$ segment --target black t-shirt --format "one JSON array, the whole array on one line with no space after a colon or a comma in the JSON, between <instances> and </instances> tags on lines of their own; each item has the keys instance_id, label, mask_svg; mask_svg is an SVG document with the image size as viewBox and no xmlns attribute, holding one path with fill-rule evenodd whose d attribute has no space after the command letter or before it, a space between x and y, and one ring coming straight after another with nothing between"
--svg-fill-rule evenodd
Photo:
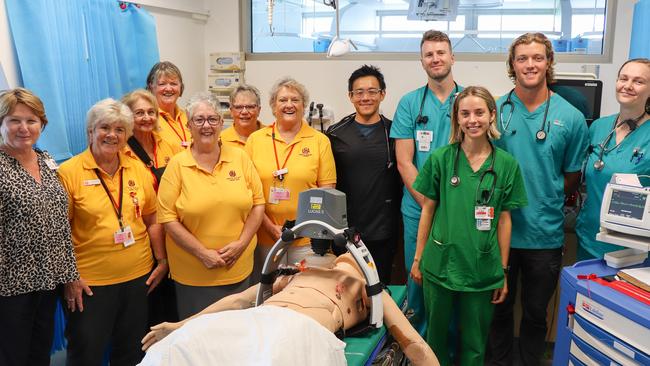
<instances>
[{"instance_id":1,"label":"black t-shirt","mask_svg":"<svg viewBox=\"0 0 650 366\"><path fill-rule=\"evenodd\" d=\"M381 121L370 125L361 124L355 121L353 115L330 127L326 133L331 142L337 173L337 183L336 188L346 194L349 226L360 230L363 240L382 240L395 237L399 226L399 212L401 197L401 181L397 167L394 140L387 137L391 126L391 121L383 117Z\"/></svg>"}]
</instances>

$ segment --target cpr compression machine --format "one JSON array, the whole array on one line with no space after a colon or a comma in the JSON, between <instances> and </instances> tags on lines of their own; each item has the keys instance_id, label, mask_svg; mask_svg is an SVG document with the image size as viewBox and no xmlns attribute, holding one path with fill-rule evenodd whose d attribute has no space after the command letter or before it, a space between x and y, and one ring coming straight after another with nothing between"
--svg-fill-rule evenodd
<instances>
[{"instance_id":1,"label":"cpr compression machine","mask_svg":"<svg viewBox=\"0 0 650 366\"><path fill-rule=\"evenodd\" d=\"M329 246L329 240L333 240L335 245L347 248L362 271L366 280L366 292L371 302L369 325L375 328L380 328L383 324L382 283L381 285L375 263L369 251L362 241L358 233L348 227L347 218L346 197L344 193L332 188L314 188L300 193L299 198L296 225L285 225L280 239L274 244L264 262L261 280L256 299L256 306L260 305L273 294L273 284L278 273L278 267L281 258L291 244L299 237L312 238L312 249L316 255L325 255Z\"/></svg>"}]
</instances>

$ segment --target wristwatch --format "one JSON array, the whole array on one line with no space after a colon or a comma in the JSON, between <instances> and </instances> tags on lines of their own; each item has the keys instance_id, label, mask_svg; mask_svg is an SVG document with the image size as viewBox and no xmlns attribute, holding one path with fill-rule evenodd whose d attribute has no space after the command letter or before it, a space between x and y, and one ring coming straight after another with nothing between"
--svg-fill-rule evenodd
<instances>
[{"instance_id":1,"label":"wristwatch","mask_svg":"<svg viewBox=\"0 0 650 366\"><path fill-rule=\"evenodd\" d=\"M509 264L508 266L501 267L503 268L503 271L506 276L507 275L508 275L510 268Z\"/></svg>"}]
</instances>

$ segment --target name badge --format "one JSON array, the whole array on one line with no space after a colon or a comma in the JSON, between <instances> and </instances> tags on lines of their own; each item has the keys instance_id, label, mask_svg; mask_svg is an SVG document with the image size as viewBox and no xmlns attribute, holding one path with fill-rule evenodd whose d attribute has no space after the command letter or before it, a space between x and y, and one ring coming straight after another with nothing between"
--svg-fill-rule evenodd
<instances>
[{"instance_id":1,"label":"name badge","mask_svg":"<svg viewBox=\"0 0 650 366\"><path fill-rule=\"evenodd\" d=\"M118 229L114 234L114 242L117 244L122 244L125 248L135 244L135 240L131 229L130 226L127 226L122 229Z\"/></svg>"},{"instance_id":2,"label":"name badge","mask_svg":"<svg viewBox=\"0 0 650 366\"><path fill-rule=\"evenodd\" d=\"M269 203L275 204L279 204L281 200L289 200L290 198L290 193L289 189L285 188L275 187L270 187Z\"/></svg>"},{"instance_id":3,"label":"name badge","mask_svg":"<svg viewBox=\"0 0 650 366\"><path fill-rule=\"evenodd\" d=\"M45 159L45 163L48 167L49 169L53 170L57 170L59 167L57 163L52 159Z\"/></svg>"},{"instance_id":4,"label":"name badge","mask_svg":"<svg viewBox=\"0 0 650 366\"><path fill-rule=\"evenodd\" d=\"M477 230L482 231L489 231L491 228L491 219L476 219L476 226Z\"/></svg>"},{"instance_id":5,"label":"name badge","mask_svg":"<svg viewBox=\"0 0 650 366\"><path fill-rule=\"evenodd\" d=\"M488 206L475 206L475 219L494 219L494 207Z\"/></svg>"},{"instance_id":6,"label":"name badge","mask_svg":"<svg viewBox=\"0 0 650 366\"><path fill-rule=\"evenodd\" d=\"M431 131L423 130L418 130L416 136L418 147L418 151L424 152L428 152L429 151L431 147L431 143L433 139L433 134Z\"/></svg>"},{"instance_id":7,"label":"name badge","mask_svg":"<svg viewBox=\"0 0 650 366\"><path fill-rule=\"evenodd\" d=\"M89 180L84 180L83 183L84 186L92 186L101 184L99 179L91 179Z\"/></svg>"}]
</instances>

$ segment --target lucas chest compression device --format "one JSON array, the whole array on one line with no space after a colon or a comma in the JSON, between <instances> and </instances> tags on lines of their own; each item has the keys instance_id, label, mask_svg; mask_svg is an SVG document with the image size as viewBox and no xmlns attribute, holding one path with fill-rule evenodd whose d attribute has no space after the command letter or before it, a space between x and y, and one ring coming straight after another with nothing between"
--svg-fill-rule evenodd
<instances>
[{"instance_id":1,"label":"lucas chest compression device","mask_svg":"<svg viewBox=\"0 0 650 366\"><path fill-rule=\"evenodd\" d=\"M274 245L267 256L263 267L261 280L256 299L256 306L260 305L273 294L273 284L277 275L278 265L282 256L295 239L303 237L312 239L312 250L318 255L322 256L326 254L328 247L327 240L333 240L335 245L347 248L362 271L366 281L366 292L371 302L369 325L379 329L383 324L383 306L381 297L382 289L375 263L370 253L360 238L359 234L348 228L347 218L346 197L344 193L332 188L316 188L299 193L297 218L294 226L283 230L281 237Z\"/></svg>"}]
</instances>

